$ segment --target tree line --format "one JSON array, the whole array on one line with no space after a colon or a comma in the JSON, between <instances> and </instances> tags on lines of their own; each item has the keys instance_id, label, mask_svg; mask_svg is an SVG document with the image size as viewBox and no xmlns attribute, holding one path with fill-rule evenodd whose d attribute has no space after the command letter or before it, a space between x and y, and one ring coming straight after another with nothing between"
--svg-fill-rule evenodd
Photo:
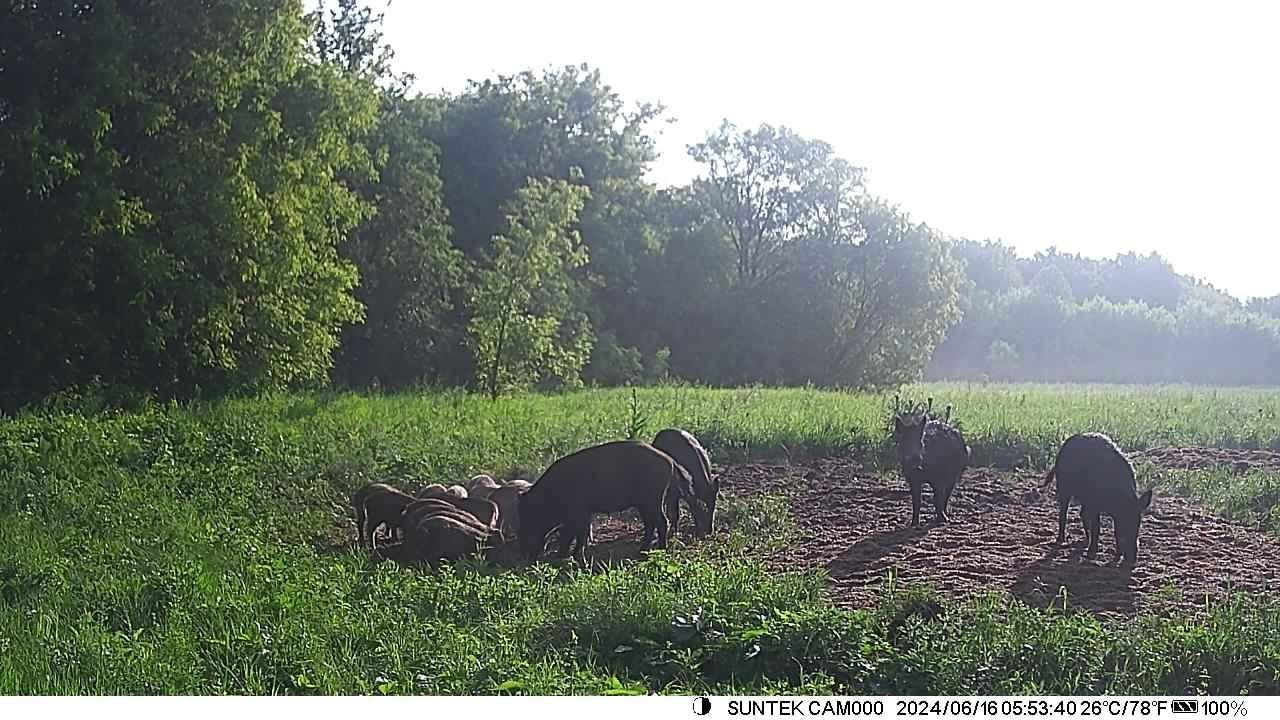
<instances>
[{"instance_id":1,"label":"tree line","mask_svg":"<svg viewBox=\"0 0 1280 720\"><path fill-rule=\"evenodd\" d=\"M654 382L671 377L715 385L754 383L881 387L930 376L1274 382L1277 302L1248 305L1178 275L1157 257L1095 261L1053 253L1020 260L1005 246L951 239L865 191L862 169L837 156L829 145L777 125L742 129L726 121L688 151L702 171L686 186L660 188L647 181L663 107L625 102L592 68L575 66L486 79L453 94L414 94L411 77L395 74L378 15L355 0L339 0L310 13L297 0L231 0L195 5L77 0L15 1L0 28L0 407L13 408L71 388L97 385L165 397L204 397L330 383L353 387L464 386L493 395L520 390Z\"/></svg>"},{"instance_id":2,"label":"tree line","mask_svg":"<svg viewBox=\"0 0 1280 720\"><path fill-rule=\"evenodd\" d=\"M1280 381L1280 298L1254 299L1245 304L1203 282L1178 274L1160 255L1121 254L1112 259L1097 260L1051 250L1021 259L1004 245L961 240L952 246L966 266L966 283L960 299L963 317L936 351L925 373L931 378L1098 382L1188 382L1210 384L1275 384Z\"/></svg>"}]
</instances>

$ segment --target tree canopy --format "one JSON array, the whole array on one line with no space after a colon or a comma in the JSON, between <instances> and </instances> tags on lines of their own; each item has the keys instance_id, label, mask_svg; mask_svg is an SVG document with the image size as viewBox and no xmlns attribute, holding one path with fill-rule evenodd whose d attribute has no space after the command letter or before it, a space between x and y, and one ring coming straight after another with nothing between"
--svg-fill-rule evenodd
<instances>
[{"instance_id":1,"label":"tree canopy","mask_svg":"<svg viewBox=\"0 0 1280 720\"><path fill-rule=\"evenodd\" d=\"M13 2L0 26L0 106L4 107L0 138L0 236L4 278L0 285L3 392L11 403L98 378L164 393L226 392L326 379L341 328L363 317L352 292L357 269L339 255L338 246L370 209L338 176L360 177L371 169L363 141L376 119L377 98L340 71L307 61L303 51L309 29L293 1L185 5L170 3Z\"/></svg>"},{"instance_id":2,"label":"tree canopy","mask_svg":"<svg viewBox=\"0 0 1280 720\"><path fill-rule=\"evenodd\" d=\"M0 22L0 405L13 408L61 391L97 384L166 397L195 397L328 382L357 387L436 383L488 392L681 379L715 385L765 383L876 387L932 378L1273 383L1280 379L1280 299L1239 301L1174 269L1156 253L1092 259L1052 249L1024 258L1002 243L949 237L866 191L863 170L820 141L778 124L743 129L726 120L687 150L700 172L687 185L659 188L648 180L662 105L624 100L595 69L580 64L478 80L452 95L416 94L382 37L380 15L356 0L334 0L309 13L295 0L185 4L16 0Z\"/></svg>"}]
</instances>

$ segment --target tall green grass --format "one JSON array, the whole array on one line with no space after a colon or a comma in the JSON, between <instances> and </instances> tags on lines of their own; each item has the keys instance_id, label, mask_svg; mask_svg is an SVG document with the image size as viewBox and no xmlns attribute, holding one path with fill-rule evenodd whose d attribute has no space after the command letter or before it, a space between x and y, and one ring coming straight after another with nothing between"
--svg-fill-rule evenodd
<instances>
[{"instance_id":1,"label":"tall green grass","mask_svg":"<svg viewBox=\"0 0 1280 720\"><path fill-rule=\"evenodd\" d=\"M1241 473L1225 467L1214 467L1192 470L1155 468L1139 465L1138 471L1144 485L1168 489L1182 495L1197 498L1220 515L1271 533L1280 534L1280 475L1272 471L1256 469Z\"/></svg>"},{"instance_id":2,"label":"tall green grass","mask_svg":"<svg viewBox=\"0 0 1280 720\"><path fill-rule=\"evenodd\" d=\"M889 394L847 393L801 389L664 387L639 390L613 389L555 395L530 395L489 400L459 392L373 396L325 393L233 400L186 409L151 409L139 414L190 416L213 422L235 421L289 434L313 436L325 442L350 438L373 452L399 456L406 470L453 473L505 463L541 463L588 443L612 438L649 435L673 423L697 433L725 458L871 451L887 444L886 419L893 400ZM943 383L904 388L903 395L920 400L933 397L936 411L951 403L979 462L1047 464L1061 441L1076 431L1105 431L1130 451L1163 444L1280 449L1280 389L1083 385L990 385ZM77 412L73 409L52 413L58 417Z\"/></svg>"},{"instance_id":3,"label":"tall green grass","mask_svg":"<svg viewBox=\"0 0 1280 720\"><path fill-rule=\"evenodd\" d=\"M636 393L620 390L489 400L453 393L375 397L346 394L282 395L185 407L153 406L130 412L91 412L67 407L0 420L0 656L0 691L7 693L530 693L723 692L915 692L1276 691L1280 652L1274 641L1280 607L1267 601L1242 601L1213 607L1206 616L1111 625L1086 616L1060 616L996 597L951 606L942 619L898 621L895 592L876 610L849 612L828 605L819 575L772 575L736 550L784 533L775 501L765 497L725 509L739 534L722 545L680 549L594 574L551 565L501 572L468 564L433 574L374 564L338 541L351 535L346 503L352 488L375 479L408 486L519 467L539 470L554 458L590 443L680 425L707 441L718 459L850 452L874 462L885 447L886 396L786 390L660 388ZM1278 447L1280 392L1257 390L932 386L910 390L953 404L978 459L1043 465L1066 434L1103 428L1128 448L1175 444Z\"/></svg>"}]
</instances>

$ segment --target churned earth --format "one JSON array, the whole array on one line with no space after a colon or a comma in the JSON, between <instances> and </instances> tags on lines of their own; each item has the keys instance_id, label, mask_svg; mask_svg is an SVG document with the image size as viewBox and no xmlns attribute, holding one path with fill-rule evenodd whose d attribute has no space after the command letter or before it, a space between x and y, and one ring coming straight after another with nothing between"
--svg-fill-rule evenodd
<instances>
[{"instance_id":1,"label":"churned earth","mask_svg":"<svg viewBox=\"0 0 1280 720\"><path fill-rule=\"evenodd\" d=\"M1218 598L1234 591L1259 592L1280 590L1280 539L1218 517L1190 500L1158 491L1141 528L1138 563L1130 569L1114 564L1114 537L1109 518L1104 517L1100 551L1094 561L1084 558L1084 531L1075 505L1068 516L1068 546L1056 546L1057 508L1052 485L1042 489L1043 473L970 468L952 496L948 525L929 527L933 507L926 487L920 528L910 528L910 496L898 472L873 474L851 459L828 458L787 463L754 463L717 467L723 493L741 496L770 491L786 493L799 536L790 548L772 554L767 561L779 570L824 569L828 572L831 596L837 604L852 607L872 604L891 571L900 582L931 585L944 595L956 597L989 591L1006 591L1031 605L1082 608L1104 615L1130 616L1141 608L1157 612L1203 608L1207 598ZM1280 467L1280 453L1210 449L1161 449L1136 456L1158 465L1181 468L1240 463L1237 469ZM599 552L628 555L641 534L637 519L625 516L598 516L593 530Z\"/></svg>"}]
</instances>

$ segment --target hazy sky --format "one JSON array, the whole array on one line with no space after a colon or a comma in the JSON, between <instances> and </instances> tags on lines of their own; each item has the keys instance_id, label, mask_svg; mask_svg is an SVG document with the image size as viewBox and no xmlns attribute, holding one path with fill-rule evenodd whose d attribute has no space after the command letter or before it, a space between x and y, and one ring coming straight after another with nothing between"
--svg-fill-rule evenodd
<instances>
[{"instance_id":1,"label":"hazy sky","mask_svg":"<svg viewBox=\"0 0 1280 720\"><path fill-rule=\"evenodd\" d=\"M1275 210L1280 186L1280 6L1224 2L1096 3L854 2L576 2L541 0L528 2L395 0L387 14L387 38L396 50L401 69L416 73L421 91L460 90L469 79L587 61L628 101L661 101L677 122L662 127L655 181L683 182L697 172L684 150L725 118L745 127L767 121L831 143L839 155L868 170L868 188L945 233L977 239L998 237L1027 255L1051 245L1094 257L1123 251L1160 252L1181 272L1196 275L1240 297L1280 294L1280 221Z\"/></svg>"}]
</instances>

